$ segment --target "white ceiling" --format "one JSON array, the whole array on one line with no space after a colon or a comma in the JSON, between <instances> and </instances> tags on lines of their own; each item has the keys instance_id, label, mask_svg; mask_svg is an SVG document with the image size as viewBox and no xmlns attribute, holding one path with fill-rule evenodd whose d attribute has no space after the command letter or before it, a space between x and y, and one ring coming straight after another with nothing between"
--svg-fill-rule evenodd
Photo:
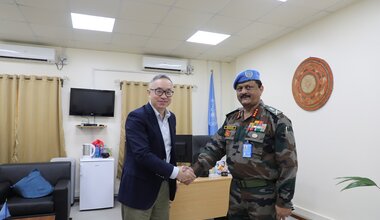
<instances>
[{"instance_id":1,"label":"white ceiling","mask_svg":"<svg viewBox=\"0 0 380 220\"><path fill-rule=\"evenodd\" d=\"M285 3L274 0L0 0L0 41L44 45L48 46L77 48L145 54L230 62L238 56L274 39L330 14L359 0L289 0ZM115 25L113 33L79 30L72 28L70 14L71 12L116 18ZM186 42L185 41L198 30L222 33L232 35L228 39L216 46Z\"/></svg>"}]
</instances>

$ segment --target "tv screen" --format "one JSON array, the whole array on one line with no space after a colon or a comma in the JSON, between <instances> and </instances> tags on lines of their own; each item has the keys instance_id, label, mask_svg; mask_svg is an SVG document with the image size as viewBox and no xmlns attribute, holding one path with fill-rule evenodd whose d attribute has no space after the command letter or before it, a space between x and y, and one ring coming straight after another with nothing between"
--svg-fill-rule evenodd
<instances>
[{"instance_id":1,"label":"tv screen","mask_svg":"<svg viewBox=\"0 0 380 220\"><path fill-rule=\"evenodd\" d=\"M70 100L69 115L84 116L98 116L113 117L114 113L115 91L109 90L81 89L83 88L71 88L70 96Z\"/></svg>"},{"instance_id":2,"label":"tv screen","mask_svg":"<svg viewBox=\"0 0 380 220\"><path fill-rule=\"evenodd\" d=\"M192 163L195 163L197 160L200 153L200 149L206 146L206 145L210 140L211 142L211 136L207 135L193 135L192 138L192 151L193 159Z\"/></svg>"},{"instance_id":3,"label":"tv screen","mask_svg":"<svg viewBox=\"0 0 380 220\"><path fill-rule=\"evenodd\" d=\"M176 135L176 137L175 144L174 144L177 162L178 163L190 163L191 165L192 159L192 135Z\"/></svg>"}]
</instances>

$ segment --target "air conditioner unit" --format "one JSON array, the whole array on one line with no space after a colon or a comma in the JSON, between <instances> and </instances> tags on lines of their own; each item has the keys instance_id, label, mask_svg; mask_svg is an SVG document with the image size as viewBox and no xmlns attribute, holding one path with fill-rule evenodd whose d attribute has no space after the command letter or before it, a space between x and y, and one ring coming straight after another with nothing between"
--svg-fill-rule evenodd
<instances>
[{"instance_id":1,"label":"air conditioner unit","mask_svg":"<svg viewBox=\"0 0 380 220\"><path fill-rule=\"evenodd\" d=\"M143 56L143 62L142 60L143 65L143 69L149 71L169 72L172 73L187 73L188 62L186 59L182 59L163 57L147 56Z\"/></svg>"},{"instance_id":2,"label":"air conditioner unit","mask_svg":"<svg viewBox=\"0 0 380 220\"><path fill-rule=\"evenodd\" d=\"M53 48L40 47L32 46L18 45L8 44L4 44L0 43L0 58L3 59L9 59L21 61L33 61L50 63L54 64L56 62L56 58L55 49Z\"/></svg>"}]
</instances>

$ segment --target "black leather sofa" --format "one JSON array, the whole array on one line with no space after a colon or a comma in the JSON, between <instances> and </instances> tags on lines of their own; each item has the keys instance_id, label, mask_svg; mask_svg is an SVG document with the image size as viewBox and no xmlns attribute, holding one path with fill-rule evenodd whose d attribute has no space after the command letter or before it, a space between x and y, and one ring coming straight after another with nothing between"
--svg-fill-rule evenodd
<instances>
[{"instance_id":1,"label":"black leather sofa","mask_svg":"<svg viewBox=\"0 0 380 220\"><path fill-rule=\"evenodd\" d=\"M34 216L55 215L55 220L68 220L70 215L70 189L70 182L71 162L44 162L40 163L31 163L9 164L0 164L0 208L3 205L6 198L11 217L29 217ZM30 173L34 169L38 169L43 177L54 187L53 193L47 196L41 198L29 199L23 198L14 193L10 186L11 186Z\"/></svg>"}]
</instances>

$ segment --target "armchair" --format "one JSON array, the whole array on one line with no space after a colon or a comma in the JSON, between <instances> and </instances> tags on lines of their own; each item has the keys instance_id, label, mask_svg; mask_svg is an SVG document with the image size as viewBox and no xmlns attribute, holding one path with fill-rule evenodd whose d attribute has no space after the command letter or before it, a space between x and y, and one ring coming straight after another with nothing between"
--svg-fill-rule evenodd
<instances>
[{"instance_id":1,"label":"armchair","mask_svg":"<svg viewBox=\"0 0 380 220\"><path fill-rule=\"evenodd\" d=\"M55 220L68 220L70 215L70 192L71 162L43 162L41 163L31 163L9 164L0 164L0 208L3 205L6 198L11 217L37 216L50 215L55 215ZM21 197L14 192L10 187L11 186L30 173L34 169L38 169L43 177L54 187L53 193L45 197L32 199L28 199Z\"/></svg>"}]
</instances>

